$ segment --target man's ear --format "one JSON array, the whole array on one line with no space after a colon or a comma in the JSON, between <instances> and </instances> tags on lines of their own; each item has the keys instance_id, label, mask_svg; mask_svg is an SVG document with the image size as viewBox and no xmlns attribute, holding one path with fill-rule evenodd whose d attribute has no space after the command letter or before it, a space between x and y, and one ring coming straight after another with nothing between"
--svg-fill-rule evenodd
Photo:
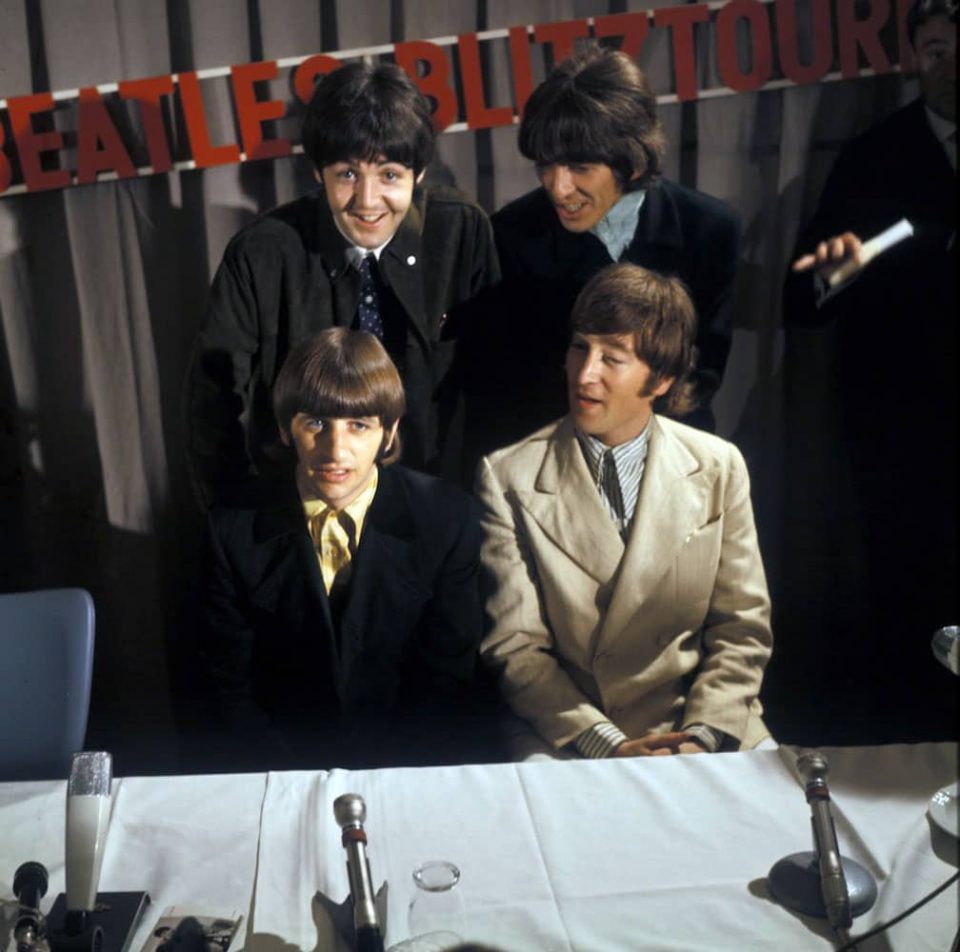
<instances>
[{"instance_id":1,"label":"man's ear","mask_svg":"<svg viewBox=\"0 0 960 952\"><path fill-rule=\"evenodd\" d=\"M425 177L426 171L425 167L415 178L415 184L419 185Z\"/></svg>"},{"instance_id":2,"label":"man's ear","mask_svg":"<svg viewBox=\"0 0 960 952\"><path fill-rule=\"evenodd\" d=\"M672 376L663 377L654 385L650 391L650 395L655 399L664 395L668 392L675 382L676 378Z\"/></svg>"},{"instance_id":3,"label":"man's ear","mask_svg":"<svg viewBox=\"0 0 960 952\"><path fill-rule=\"evenodd\" d=\"M291 439L290 435L289 430L281 426L279 429L279 433L281 441L284 445L289 447L291 444Z\"/></svg>"},{"instance_id":4,"label":"man's ear","mask_svg":"<svg viewBox=\"0 0 960 952\"><path fill-rule=\"evenodd\" d=\"M322 172L319 168L315 167L313 169L313 175L317 183L322 187L324 183L323 182Z\"/></svg>"},{"instance_id":5,"label":"man's ear","mask_svg":"<svg viewBox=\"0 0 960 952\"><path fill-rule=\"evenodd\" d=\"M396 420L385 437L383 445L382 455L386 455L392 447L396 436L399 424L399 420Z\"/></svg>"}]
</instances>

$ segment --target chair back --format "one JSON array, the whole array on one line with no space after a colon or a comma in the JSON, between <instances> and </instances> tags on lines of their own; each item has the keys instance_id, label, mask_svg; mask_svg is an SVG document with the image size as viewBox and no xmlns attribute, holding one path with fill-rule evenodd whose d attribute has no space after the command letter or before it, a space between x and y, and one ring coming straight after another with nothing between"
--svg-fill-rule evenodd
<instances>
[{"instance_id":1,"label":"chair back","mask_svg":"<svg viewBox=\"0 0 960 952\"><path fill-rule=\"evenodd\" d=\"M81 589L58 589L0 595L0 781L67 778L72 754L83 749L88 716L93 660L95 621L93 600L88 592Z\"/></svg>"}]
</instances>

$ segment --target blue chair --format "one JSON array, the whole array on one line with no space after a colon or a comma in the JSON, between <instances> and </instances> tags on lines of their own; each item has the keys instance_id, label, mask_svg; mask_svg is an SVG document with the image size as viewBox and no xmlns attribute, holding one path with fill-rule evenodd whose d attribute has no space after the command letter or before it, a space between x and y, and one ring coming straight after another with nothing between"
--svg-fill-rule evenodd
<instances>
[{"instance_id":1,"label":"blue chair","mask_svg":"<svg viewBox=\"0 0 960 952\"><path fill-rule=\"evenodd\" d=\"M0 595L0 781L35 779L67 778L72 754L83 749L89 707L93 659L95 620L93 600L83 589L56 589Z\"/></svg>"}]
</instances>

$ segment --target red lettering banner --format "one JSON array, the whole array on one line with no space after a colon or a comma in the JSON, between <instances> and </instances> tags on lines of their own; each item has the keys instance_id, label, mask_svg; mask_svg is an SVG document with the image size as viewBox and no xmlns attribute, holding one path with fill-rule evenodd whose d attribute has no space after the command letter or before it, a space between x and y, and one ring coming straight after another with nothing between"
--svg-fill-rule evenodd
<instances>
[{"instance_id":1,"label":"red lettering banner","mask_svg":"<svg viewBox=\"0 0 960 952\"><path fill-rule=\"evenodd\" d=\"M55 189L112 179L286 156L299 149L278 127L289 117L291 103L266 97L263 91L269 81L289 79L296 102L307 104L317 80L347 60L362 56L391 55L431 101L437 131L481 130L517 122L534 87L533 57L536 53L548 66L571 55L580 43L590 38L619 48L643 65L649 37L658 31L668 40L673 72L672 89L660 91L659 102L692 101L704 94L702 63L715 61L722 89L710 88L710 95L742 93L766 88L856 77L864 70L879 74L913 66L904 23L911 0L875 0L868 5L822 0L729 0L724 4L700 3L464 34L439 40L413 40L367 50L353 50L131 80L64 93L41 92L0 100L0 195ZM227 77L235 121L232 141L213 142L202 84ZM502 42L510 64L510 91L497 100L486 80L484 44ZM62 109L75 109L76 169L64 168L64 122L54 125L53 112ZM140 129L117 128L110 112L113 97L136 103ZM175 156L165 128L178 108L190 143L188 153ZM898 49L892 55L881 38L894 35ZM150 164L137 167L134 157L144 155ZM462 102L455 86L455 66L459 73Z\"/></svg>"}]
</instances>

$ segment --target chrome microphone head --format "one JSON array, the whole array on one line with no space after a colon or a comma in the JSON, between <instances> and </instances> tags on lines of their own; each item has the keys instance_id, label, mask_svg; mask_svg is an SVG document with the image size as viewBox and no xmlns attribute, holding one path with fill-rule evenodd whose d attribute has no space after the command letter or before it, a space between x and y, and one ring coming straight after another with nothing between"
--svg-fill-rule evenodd
<instances>
[{"instance_id":1,"label":"chrome microphone head","mask_svg":"<svg viewBox=\"0 0 960 952\"><path fill-rule=\"evenodd\" d=\"M821 782L825 783L828 772L828 761L824 754L817 750L806 750L798 758L796 764L799 773L806 783Z\"/></svg>"},{"instance_id":2,"label":"chrome microphone head","mask_svg":"<svg viewBox=\"0 0 960 952\"><path fill-rule=\"evenodd\" d=\"M343 829L348 827L361 828L366 816L366 809L364 800L360 795L353 793L347 793L336 798L333 804L334 817L338 825Z\"/></svg>"}]
</instances>

